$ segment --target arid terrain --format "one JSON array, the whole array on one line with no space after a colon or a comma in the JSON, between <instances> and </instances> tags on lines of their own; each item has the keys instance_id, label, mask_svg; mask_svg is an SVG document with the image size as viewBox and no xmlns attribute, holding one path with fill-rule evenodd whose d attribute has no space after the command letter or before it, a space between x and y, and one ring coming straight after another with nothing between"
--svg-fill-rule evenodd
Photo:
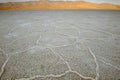
<instances>
[{"instance_id":1,"label":"arid terrain","mask_svg":"<svg viewBox=\"0 0 120 80\"><path fill-rule=\"evenodd\" d=\"M0 3L0 10L57 10L55 9L59 10L64 9L64 10L68 9L66 10L70 9L75 10L73 9L79 10L77 9L82 9L89 10L87 9L98 10L120 10L120 5L116 4L118 5L114 4L106 3L92 3L83 1L69 2L71 1L64 2L60 1L62 2L57 1L53 2L55 1L51 2L53 1L32 1L30 2L14 2L4 3Z\"/></svg>"},{"instance_id":2,"label":"arid terrain","mask_svg":"<svg viewBox=\"0 0 120 80\"><path fill-rule=\"evenodd\" d=\"M62 11L57 10L55 11L0 11L0 80L120 80L120 11L80 11L76 10Z\"/></svg>"}]
</instances>

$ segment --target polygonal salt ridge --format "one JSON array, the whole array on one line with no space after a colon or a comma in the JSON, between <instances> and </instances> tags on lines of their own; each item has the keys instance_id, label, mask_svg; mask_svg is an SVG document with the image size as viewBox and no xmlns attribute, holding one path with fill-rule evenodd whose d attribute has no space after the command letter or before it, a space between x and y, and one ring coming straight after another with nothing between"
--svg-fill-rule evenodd
<instances>
[{"instance_id":1,"label":"polygonal salt ridge","mask_svg":"<svg viewBox=\"0 0 120 80\"><path fill-rule=\"evenodd\" d=\"M117 34L114 34L111 32L101 29L97 28L99 29L97 29L93 27L94 28L90 27L90 28L84 26L84 28L81 24L81 26L77 26L75 23L76 28L81 32L88 31L88 32L92 31L90 32L95 32L99 34L109 35L107 36L112 37L116 35Z\"/></svg>"},{"instance_id":2,"label":"polygonal salt ridge","mask_svg":"<svg viewBox=\"0 0 120 80\"><path fill-rule=\"evenodd\" d=\"M98 65L96 61L96 57L92 55L95 55L90 53L92 52L84 45L80 43L75 43L77 44L67 46L59 47L54 48L54 51L63 57L64 60L67 61L67 62L69 65L72 71L76 71L84 76L95 78L98 74L98 72L96 72L96 68ZM86 57L88 60L85 60Z\"/></svg>"},{"instance_id":3,"label":"polygonal salt ridge","mask_svg":"<svg viewBox=\"0 0 120 80\"><path fill-rule=\"evenodd\" d=\"M90 78L83 77L75 72L71 72L67 71L65 73L58 75L51 75L53 74L44 76L37 75L33 77L27 78L15 79L16 80L94 80Z\"/></svg>"},{"instance_id":4,"label":"polygonal salt ridge","mask_svg":"<svg viewBox=\"0 0 120 80\"><path fill-rule=\"evenodd\" d=\"M22 77L26 78L37 75L39 75L43 76L51 74L56 75L63 74L66 70L67 72L68 68L64 61L63 60L62 61L60 57L54 54L53 53L50 49L42 49L44 50L39 49L35 49L35 50L31 55L29 51L29 50L24 52L20 54L16 54L12 56L11 57L9 60L9 62L5 67L6 70L3 75L1 79L1 80L8 79L14 79L12 80L22 78L24 78Z\"/></svg>"},{"instance_id":5,"label":"polygonal salt ridge","mask_svg":"<svg viewBox=\"0 0 120 80\"><path fill-rule=\"evenodd\" d=\"M118 69L113 65L112 65L109 63L108 63L97 57L97 58L99 65L99 73L100 75L99 80L119 80L120 78L120 69Z\"/></svg>"},{"instance_id":6,"label":"polygonal salt ridge","mask_svg":"<svg viewBox=\"0 0 120 80\"><path fill-rule=\"evenodd\" d=\"M39 26L35 26L32 28L27 27L23 28L24 27L17 27L16 29L16 27L10 30L7 35L5 35L6 40L9 40L5 42L8 44L9 44L10 41L10 44L14 42L19 39L29 36L33 34L36 34L37 33L41 35L41 36L45 34L48 34L55 31L52 31L55 29L51 27ZM28 29L24 29L26 28L27 28ZM14 31L14 29L15 29L15 30ZM29 31L29 29L30 29L30 30ZM47 32L46 33L46 31L47 31ZM14 40L13 41L13 39L14 39Z\"/></svg>"},{"instance_id":7,"label":"polygonal salt ridge","mask_svg":"<svg viewBox=\"0 0 120 80\"><path fill-rule=\"evenodd\" d=\"M59 26L61 27L56 27L56 31L55 29L56 33L62 34L61 35L70 37L74 38L78 38L79 34L78 28L77 30L76 27L63 27Z\"/></svg>"},{"instance_id":8,"label":"polygonal salt ridge","mask_svg":"<svg viewBox=\"0 0 120 80\"><path fill-rule=\"evenodd\" d=\"M6 54L5 54L4 50L0 48L0 62L1 60L0 65L0 80L2 76L5 70L6 69L4 69L9 59L8 55Z\"/></svg>"},{"instance_id":9,"label":"polygonal salt ridge","mask_svg":"<svg viewBox=\"0 0 120 80\"><path fill-rule=\"evenodd\" d=\"M37 21L33 19L31 24L31 21L26 21L22 20L25 21L19 24L17 24L17 26L13 28L9 31L9 33L16 32L24 31L33 32L41 32L39 31L43 32L47 29L48 30L49 29L54 30L55 26L54 28L54 24L49 23L49 25L47 22L41 21Z\"/></svg>"},{"instance_id":10,"label":"polygonal salt ridge","mask_svg":"<svg viewBox=\"0 0 120 80\"><path fill-rule=\"evenodd\" d=\"M40 38L40 36L39 32L34 32L36 33L32 33L26 36L22 37L19 38L14 40L8 44L6 44L5 51L7 53L15 53L21 51L22 51L31 47L35 45L36 45L36 41Z\"/></svg>"},{"instance_id":11,"label":"polygonal salt ridge","mask_svg":"<svg viewBox=\"0 0 120 80\"><path fill-rule=\"evenodd\" d=\"M80 32L79 37L80 39L85 38L97 38L95 39L100 38L111 38L112 35L110 34L105 33L95 30L89 30L83 29L78 32Z\"/></svg>"},{"instance_id":12,"label":"polygonal salt ridge","mask_svg":"<svg viewBox=\"0 0 120 80\"><path fill-rule=\"evenodd\" d=\"M120 71L120 68L115 65L114 65L110 63L108 62L110 61L106 61L106 59L102 57L98 56L97 55L97 59L106 65L107 65L119 71Z\"/></svg>"},{"instance_id":13,"label":"polygonal salt ridge","mask_svg":"<svg viewBox=\"0 0 120 80\"><path fill-rule=\"evenodd\" d=\"M47 47L51 47L60 46L72 44L76 42L76 38L70 38L67 36L61 35L57 33L53 32L47 33L46 31L46 33L42 35L40 40L39 41L39 45L45 45Z\"/></svg>"},{"instance_id":14,"label":"polygonal salt ridge","mask_svg":"<svg viewBox=\"0 0 120 80\"><path fill-rule=\"evenodd\" d=\"M40 31L36 32L32 31L34 32L30 32L24 31L27 29L24 29L22 33L22 31L19 32L18 30L16 33L12 32L8 32L8 34L3 37L9 40L12 42L16 41L17 40L31 35L36 34L40 34L41 32ZM23 35L23 33L24 33L24 34ZM22 34L22 35L21 36L21 34ZM15 40L13 40L13 39L14 39ZM11 40L12 40L12 41L11 41Z\"/></svg>"},{"instance_id":15,"label":"polygonal salt ridge","mask_svg":"<svg viewBox=\"0 0 120 80\"><path fill-rule=\"evenodd\" d=\"M99 40L95 39L97 40L93 39L95 40L86 40L84 43L91 48L98 59L100 59L100 61L101 61L107 65L108 65L118 70L120 70L120 63L119 65L120 61L119 54L120 50L118 49L120 49L120 45L117 45L115 40L114 42L114 39L109 39Z\"/></svg>"},{"instance_id":16,"label":"polygonal salt ridge","mask_svg":"<svg viewBox=\"0 0 120 80\"><path fill-rule=\"evenodd\" d=\"M22 36L28 35L35 32L42 32L43 31L42 26L41 29L37 29L40 28L40 26L39 27L36 27L36 26L32 25L32 27L30 27L31 25L29 26L29 25L25 27L15 27L10 30L7 35L5 35L6 38L11 38L14 37L14 38L18 38ZM34 26L34 27L33 26Z\"/></svg>"},{"instance_id":17,"label":"polygonal salt ridge","mask_svg":"<svg viewBox=\"0 0 120 80\"><path fill-rule=\"evenodd\" d=\"M4 36L5 35L9 32L11 28L9 24L5 24L1 22L0 27L0 36Z\"/></svg>"},{"instance_id":18,"label":"polygonal salt ridge","mask_svg":"<svg viewBox=\"0 0 120 80\"><path fill-rule=\"evenodd\" d=\"M37 79L41 79L42 77L42 79L51 78L49 79L55 78L55 80L56 80L62 77L63 76L64 77L64 75L68 74L69 72L72 73L73 73L79 76L80 77L75 77L72 79L76 78L74 79L81 80L79 79L88 80L93 80L93 78L91 77L86 77L82 75L75 71L72 71L70 66L69 63L64 60L62 56L53 51L54 50L50 48L46 48L50 50L54 53L54 54L59 56L61 59L62 60L67 64L68 70L67 72L66 70L66 72L59 75L54 75L52 74L44 76L38 75L28 78L22 78L17 80L30 80L34 79L35 80L37 77ZM72 75L69 76L71 77L67 77L67 79L71 79L72 77L71 78ZM63 79L63 78L62 78L62 79Z\"/></svg>"},{"instance_id":19,"label":"polygonal salt ridge","mask_svg":"<svg viewBox=\"0 0 120 80\"><path fill-rule=\"evenodd\" d=\"M0 48L0 78L2 74L2 66L4 63L6 59L6 57L2 50Z\"/></svg>"}]
</instances>

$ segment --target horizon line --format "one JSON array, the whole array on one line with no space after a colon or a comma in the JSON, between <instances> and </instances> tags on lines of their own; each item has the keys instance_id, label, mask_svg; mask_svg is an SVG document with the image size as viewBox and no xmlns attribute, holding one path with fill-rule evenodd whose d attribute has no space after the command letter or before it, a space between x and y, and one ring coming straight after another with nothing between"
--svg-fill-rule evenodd
<instances>
[{"instance_id":1,"label":"horizon line","mask_svg":"<svg viewBox=\"0 0 120 80\"><path fill-rule=\"evenodd\" d=\"M0 10L58 10L56 9L61 10L63 9L67 10L71 9L71 10L75 9L74 10L76 9L85 10L83 9L88 10L86 9L91 10L120 10L120 5L116 4L108 3L97 3L85 1L53 1L46 0L42 1L32 1L16 2L12 2L0 3Z\"/></svg>"}]
</instances>

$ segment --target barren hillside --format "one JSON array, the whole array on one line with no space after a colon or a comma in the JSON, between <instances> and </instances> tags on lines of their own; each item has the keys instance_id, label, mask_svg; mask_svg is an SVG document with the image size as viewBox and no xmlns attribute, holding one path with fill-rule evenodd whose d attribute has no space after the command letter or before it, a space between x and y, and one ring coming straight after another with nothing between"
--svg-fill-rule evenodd
<instances>
[{"instance_id":1,"label":"barren hillside","mask_svg":"<svg viewBox=\"0 0 120 80\"><path fill-rule=\"evenodd\" d=\"M102 4L94 3L86 2L82 1L72 2L57 2L59 1L55 2L41 1L36 1L32 2L33 1L29 2L18 2L4 3L0 3L0 10L45 10L43 9L48 10L49 10L53 9L51 10L56 9L92 9L107 10L120 10L120 5L111 4L107 3L100 3Z\"/></svg>"}]
</instances>

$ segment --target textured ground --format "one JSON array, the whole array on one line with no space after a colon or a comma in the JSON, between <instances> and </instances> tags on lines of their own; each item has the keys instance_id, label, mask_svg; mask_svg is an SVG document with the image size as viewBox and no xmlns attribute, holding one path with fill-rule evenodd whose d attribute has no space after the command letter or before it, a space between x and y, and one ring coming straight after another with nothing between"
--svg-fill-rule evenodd
<instances>
[{"instance_id":1,"label":"textured ground","mask_svg":"<svg viewBox=\"0 0 120 80\"><path fill-rule=\"evenodd\" d=\"M120 78L120 22L120 11L12 11L0 11L0 80L119 80Z\"/></svg>"}]
</instances>

